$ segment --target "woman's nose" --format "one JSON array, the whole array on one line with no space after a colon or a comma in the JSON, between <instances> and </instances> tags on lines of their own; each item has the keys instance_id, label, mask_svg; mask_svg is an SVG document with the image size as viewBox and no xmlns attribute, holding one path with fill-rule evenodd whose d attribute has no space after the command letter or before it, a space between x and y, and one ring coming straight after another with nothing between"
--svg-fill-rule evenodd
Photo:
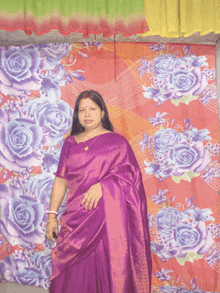
<instances>
[{"instance_id":1,"label":"woman's nose","mask_svg":"<svg viewBox=\"0 0 220 293\"><path fill-rule=\"evenodd\" d=\"M90 113L89 109L86 109L85 111L85 115L87 118L90 114Z\"/></svg>"}]
</instances>

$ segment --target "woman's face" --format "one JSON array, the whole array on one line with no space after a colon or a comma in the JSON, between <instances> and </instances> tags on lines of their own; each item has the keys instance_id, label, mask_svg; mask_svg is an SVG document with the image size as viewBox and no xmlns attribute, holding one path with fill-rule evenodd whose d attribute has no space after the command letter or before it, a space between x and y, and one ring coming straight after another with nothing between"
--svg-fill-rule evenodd
<instances>
[{"instance_id":1,"label":"woman's face","mask_svg":"<svg viewBox=\"0 0 220 293\"><path fill-rule=\"evenodd\" d=\"M94 102L89 98L84 99L84 98L80 101L79 105L78 116L80 124L86 129L84 130L90 130L95 129L101 126L102 126L102 124L101 119L102 119L104 115L104 111L102 111L100 107Z\"/></svg>"}]
</instances>

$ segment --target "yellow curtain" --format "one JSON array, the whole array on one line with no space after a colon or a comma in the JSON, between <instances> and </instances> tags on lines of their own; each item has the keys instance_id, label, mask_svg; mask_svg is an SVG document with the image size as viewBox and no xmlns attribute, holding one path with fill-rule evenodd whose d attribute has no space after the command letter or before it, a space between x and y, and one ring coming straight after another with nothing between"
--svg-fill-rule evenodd
<instances>
[{"instance_id":1,"label":"yellow curtain","mask_svg":"<svg viewBox=\"0 0 220 293\"><path fill-rule=\"evenodd\" d=\"M146 18L150 29L151 30L139 36L161 35L162 37L175 38L183 36L186 37L191 35L194 33L199 31L201 35L206 34L210 32L220 33L220 0L145 0L145 12Z\"/></svg>"}]
</instances>

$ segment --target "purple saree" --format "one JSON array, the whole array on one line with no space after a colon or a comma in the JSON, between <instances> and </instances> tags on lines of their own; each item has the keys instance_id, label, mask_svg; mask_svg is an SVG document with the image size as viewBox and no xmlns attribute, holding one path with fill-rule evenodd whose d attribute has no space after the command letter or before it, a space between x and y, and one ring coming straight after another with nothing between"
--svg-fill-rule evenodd
<instances>
[{"instance_id":1,"label":"purple saree","mask_svg":"<svg viewBox=\"0 0 220 293\"><path fill-rule=\"evenodd\" d=\"M67 197L67 210L61 217L61 230L58 237L57 245L52 251L52 272L50 292L55 293L138 293L150 293L151 273L150 241L148 228L146 198L137 161L129 144L123 137L115 133L106 133L86 141L86 145L90 146L88 151L84 151L85 143L77 144L73 136L66 138L61 153L58 169L55 175L66 179L69 189ZM97 208L90 211L86 210L80 205L84 192L100 181L103 195L98 204Z\"/></svg>"}]
</instances>

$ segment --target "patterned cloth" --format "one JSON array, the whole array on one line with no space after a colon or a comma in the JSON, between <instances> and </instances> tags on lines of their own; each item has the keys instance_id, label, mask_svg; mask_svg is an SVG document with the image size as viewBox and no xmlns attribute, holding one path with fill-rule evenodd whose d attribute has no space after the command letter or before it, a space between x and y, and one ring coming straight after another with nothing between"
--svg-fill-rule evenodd
<instances>
[{"instance_id":1,"label":"patterned cloth","mask_svg":"<svg viewBox=\"0 0 220 293\"><path fill-rule=\"evenodd\" d=\"M147 199L153 267L152 292L178 293L187 292L220 292L219 267L220 263L219 242L220 233L219 210L219 129L216 87L215 46L207 45L158 44L140 43L79 43L77 44L51 44L35 46L1 48L0 87L1 96L0 123L0 151L1 179L0 192L1 216L0 227L1 255L0 272L7 280L31 285L48 287L51 270L50 251L53 245L45 239L45 222L53 180L64 139L71 127L73 108L76 98L80 92L86 89L93 89L99 91L106 102L115 131L125 137L132 147L141 169ZM59 211L59 217L65 210L64 202Z\"/></svg>"}]
</instances>

